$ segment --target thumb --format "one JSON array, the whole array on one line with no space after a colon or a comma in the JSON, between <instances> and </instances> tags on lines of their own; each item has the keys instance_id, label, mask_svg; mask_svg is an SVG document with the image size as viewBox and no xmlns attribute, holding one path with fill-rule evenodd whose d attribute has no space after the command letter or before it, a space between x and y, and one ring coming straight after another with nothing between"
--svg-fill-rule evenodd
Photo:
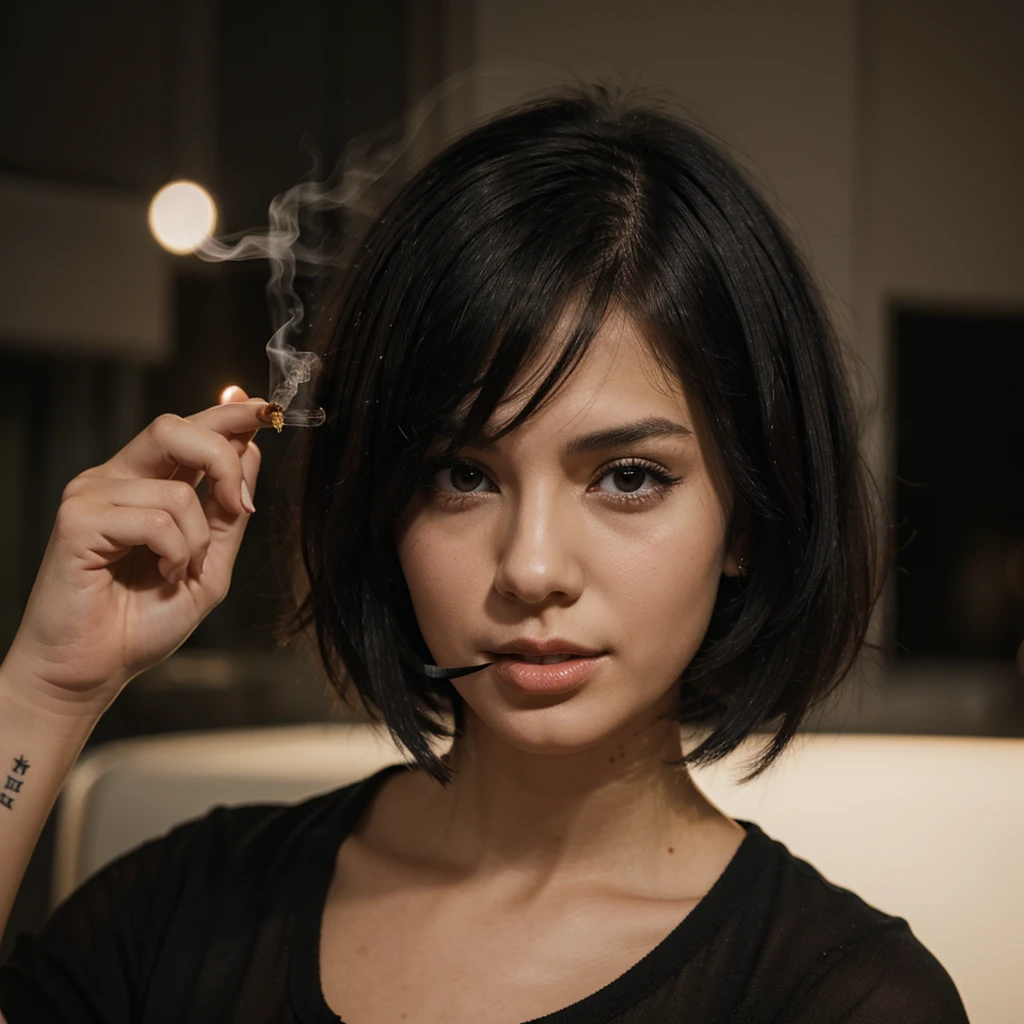
<instances>
[{"instance_id":1,"label":"thumb","mask_svg":"<svg viewBox=\"0 0 1024 1024\"><path fill-rule=\"evenodd\" d=\"M223 390L219 397L219 404L227 404L235 402L243 402L249 399L248 394L239 385L230 385Z\"/></svg>"}]
</instances>

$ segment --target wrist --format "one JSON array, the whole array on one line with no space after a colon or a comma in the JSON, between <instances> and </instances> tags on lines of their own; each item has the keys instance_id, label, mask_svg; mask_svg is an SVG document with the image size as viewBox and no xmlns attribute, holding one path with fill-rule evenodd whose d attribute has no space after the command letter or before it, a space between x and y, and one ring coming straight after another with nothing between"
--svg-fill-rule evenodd
<instances>
[{"instance_id":1,"label":"wrist","mask_svg":"<svg viewBox=\"0 0 1024 1024\"><path fill-rule=\"evenodd\" d=\"M8 723L33 732L87 739L109 705L101 705L89 694L72 692L51 683L11 651L0 665L0 714Z\"/></svg>"}]
</instances>

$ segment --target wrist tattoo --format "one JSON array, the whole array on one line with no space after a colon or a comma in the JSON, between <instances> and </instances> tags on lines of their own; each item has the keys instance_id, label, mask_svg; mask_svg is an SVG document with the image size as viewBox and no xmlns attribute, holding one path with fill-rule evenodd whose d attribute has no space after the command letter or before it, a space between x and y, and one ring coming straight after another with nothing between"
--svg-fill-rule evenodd
<instances>
[{"instance_id":1,"label":"wrist tattoo","mask_svg":"<svg viewBox=\"0 0 1024 1024\"><path fill-rule=\"evenodd\" d=\"M14 795L20 792L24 779L30 764L23 755L19 755L15 760L11 770L11 774L7 774L5 783L0 793L0 805L9 809L13 809Z\"/></svg>"}]
</instances>

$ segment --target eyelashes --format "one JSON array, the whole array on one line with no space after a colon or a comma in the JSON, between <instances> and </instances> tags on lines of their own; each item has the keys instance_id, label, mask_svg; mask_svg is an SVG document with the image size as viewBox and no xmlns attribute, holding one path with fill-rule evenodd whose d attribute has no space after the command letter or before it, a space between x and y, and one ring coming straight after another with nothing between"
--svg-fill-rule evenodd
<instances>
[{"instance_id":1,"label":"eyelashes","mask_svg":"<svg viewBox=\"0 0 1024 1024\"><path fill-rule=\"evenodd\" d=\"M673 486L681 481L681 477L673 476L656 464L642 459L631 458L619 460L601 468L592 481L591 486L618 472L640 473L651 477L656 483L652 488L630 492L599 491L603 498L614 504L633 509L650 505L662 500ZM492 491L446 491L437 485L436 478L439 473L453 469L462 469L478 475L485 480L490 480L482 470L470 461L460 458L432 462L422 475L421 484L431 497L445 507L464 506L479 500Z\"/></svg>"}]
</instances>

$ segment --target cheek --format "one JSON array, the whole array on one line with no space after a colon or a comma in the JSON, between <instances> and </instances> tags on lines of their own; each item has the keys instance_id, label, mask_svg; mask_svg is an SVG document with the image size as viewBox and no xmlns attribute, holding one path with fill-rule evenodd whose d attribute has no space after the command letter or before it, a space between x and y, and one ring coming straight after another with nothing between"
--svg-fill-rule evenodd
<instances>
[{"instance_id":1,"label":"cheek","mask_svg":"<svg viewBox=\"0 0 1024 1024\"><path fill-rule=\"evenodd\" d=\"M437 658L444 658L445 634L452 633L452 623L466 622L475 596L480 593L482 567L465 538L432 526L424 517L413 517L396 539L396 550L423 638Z\"/></svg>"},{"instance_id":2,"label":"cheek","mask_svg":"<svg viewBox=\"0 0 1024 1024\"><path fill-rule=\"evenodd\" d=\"M692 509L664 520L655 531L633 539L633 543L616 545L610 559L595 563L592 578L612 603L618 635L638 658L663 654L688 661L707 632L718 591L724 555L724 523L716 506L710 505L695 515Z\"/></svg>"}]
</instances>

